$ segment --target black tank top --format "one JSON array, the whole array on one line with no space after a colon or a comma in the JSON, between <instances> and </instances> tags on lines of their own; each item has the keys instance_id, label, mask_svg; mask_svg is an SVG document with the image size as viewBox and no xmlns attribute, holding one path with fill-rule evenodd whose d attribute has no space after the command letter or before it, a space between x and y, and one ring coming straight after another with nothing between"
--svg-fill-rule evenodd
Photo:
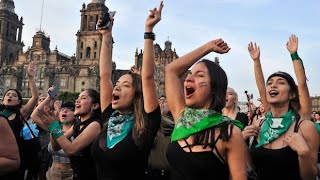
<instances>
[{"instance_id":1,"label":"black tank top","mask_svg":"<svg viewBox=\"0 0 320 180\"><path fill-rule=\"evenodd\" d=\"M73 179L76 180L89 180L87 179L93 180L97 179L96 176L96 172L93 160L91 156L91 144L90 144L84 148L80 151L78 152L74 155L70 157L70 163L73 170L74 175ZM73 131L74 133L72 137L75 139L76 138L81 134L88 125L95 121L99 123L101 127L101 123L100 120L95 117L92 117L87 120L83 122L79 121L74 124ZM81 130L80 126L82 126Z\"/></svg>"},{"instance_id":2,"label":"black tank top","mask_svg":"<svg viewBox=\"0 0 320 180\"><path fill-rule=\"evenodd\" d=\"M253 146L251 146L251 155L253 162L255 166L256 172L258 174L259 180L281 180L285 179L296 180L301 180L299 168L299 164L298 157L297 153L288 146L278 149L270 149L263 147L254 148L257 143L255 139ZM302 121L298 122L296 121L294 132L298 132L298 128Z\"/></svg>"},{"instance_id":3,"label":"black tank top","mask_svg":"<svg viewBox=\"0 0 320 180\"><path fill-rule=\"evenodd\" d=\"M224 161L219 152L216 146L216 142L221 138L221 133L213 144L211 151L197 152L192 152L191 147L184 138L186 145L185 147L181 147L176 140L168 145L167 154L167 158L171 166L171 180L180 180L185 179L183 180L206 179L210 179L229 180L229 171L228 164ZM189 148L190 152L186 152L182 149L187 147ZM213 150L215 150L217 154L213 153Z\"/></svg>"}]
</instances>

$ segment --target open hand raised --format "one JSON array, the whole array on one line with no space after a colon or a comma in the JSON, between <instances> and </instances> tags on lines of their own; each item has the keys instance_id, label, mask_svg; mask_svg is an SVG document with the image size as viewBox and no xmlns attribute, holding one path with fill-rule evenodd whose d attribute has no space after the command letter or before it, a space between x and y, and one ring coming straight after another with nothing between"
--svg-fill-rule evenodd
<instances>
[{"instance_id":1,"label":"open hand raised","mask_svg":"<svg viewBox=\"0 0 320 180\"><path fill-rule=\"evenodd\" d=\"M290 53L291 54L295 53L296 51L297 53L298 47L298 37L295 35L291 35L289 38L289 39L286 44L286 46L288 50Z\"/></svg>"},{"instance_id":2,"label":"open hand raised","mask_svg":"<svg viewBox=\"0 0 320 180\"><path fill-rule=\"evenodd\" d=\"M248 50L250 54L251 57L254 61L260 59L260 47L256 45L256 43L253 44L251 41L248 45Z\"/></svg>"},{"instance_id":3,"label":"open hand raised","mask_svg":"<svg viewBox=\"0 0 320 180\"><path fill-rule=\"evenodd\" d=\"M35 62L30 62L30 65L29 63L27 74L28 72L28 77L34 78L33 77L35 76L36 70L37 69L34 63Z\"/></svg>"}]
</instances>

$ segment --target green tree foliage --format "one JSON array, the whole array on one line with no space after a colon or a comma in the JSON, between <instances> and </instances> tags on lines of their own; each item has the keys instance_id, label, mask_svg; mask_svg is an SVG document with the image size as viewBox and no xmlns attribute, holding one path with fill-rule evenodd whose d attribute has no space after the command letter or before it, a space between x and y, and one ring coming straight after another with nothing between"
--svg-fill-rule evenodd
<instances>
[{"instance_id":1,"label":"green tree foliage","mask_svg":"<svg viewBox=\"0 0 320 180\"><path fill-rule=\"evenodd\" d=\"M75 93L65 92L61 92L58 98L60 100L63 102L70 101L75 102L75 101L79 95L81 93Z\"/></svg>"}]
</instances>

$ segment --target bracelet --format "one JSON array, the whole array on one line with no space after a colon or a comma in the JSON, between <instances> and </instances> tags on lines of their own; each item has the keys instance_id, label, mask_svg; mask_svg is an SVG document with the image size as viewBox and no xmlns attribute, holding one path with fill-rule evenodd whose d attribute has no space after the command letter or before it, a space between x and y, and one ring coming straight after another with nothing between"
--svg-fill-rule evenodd
<instances>
[{"instance_id":1,"label":"bracelet","mask_svg":"<svg viewBox=\"0 0 320 180\"><path fill-rule=\"evenodd\" d=\"M144 35L144 39L148 39L155 40L155 34L152 32L145 32Z\"/></svg>"},{"instance_id":2,"label":"bracelet","mask_svg":"<svg viewBox=\"0 0 320 180\"><path fill-rule=\"evenodd\" d=\"M63 133L61 125L58 121L59 120L56 120L54 121L50 124L48 128L49 130L49 131L55 140L56 139L59 137L64 135L64 133Z\"/></svg>"},{"instance_id":3,"label":"bracelet","mask_svg":"<svg viewBox=\"0 0 320 180\"><path fill-rule=\"evenodd\" d=\"M297 60L301 62L303 68L304 70L304 67L302 59L298 56L297 52L295 52L291 54L292 61L293 61Z\"/></svg>"},{"instance_id":4,"label":"bracelet","mask_svg":"<svg viewBox=\"0 0 320 180\"><path fill-rule=\"evenodd\" d=\"M292 61L296 60L300 60L302 59L298 56L297 52L295 52L291 54Z\"/></svg>"},{"instance_id":5,"label":"bracelet","mask_svg":"<svg viewBox=\"0 0 320 180\"><path fill-rule=\"evenodd\" d=\"M61 128L60 129L56 128L58 129L54 129L51 134L54 139L56 139L64 135L64 134Z\"/></svg>"}]
</instances>

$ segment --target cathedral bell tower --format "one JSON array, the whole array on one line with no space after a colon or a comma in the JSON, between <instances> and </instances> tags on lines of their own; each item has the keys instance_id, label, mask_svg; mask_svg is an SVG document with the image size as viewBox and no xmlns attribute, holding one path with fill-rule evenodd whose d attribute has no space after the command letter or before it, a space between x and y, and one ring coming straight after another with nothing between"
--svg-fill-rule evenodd
<instances>
[{"instance_id":1,"label":"cathedral bell tower","mask_svg":"<svg viewBox=\"0 0 320 180\"><path fill-rule=\"evenodd\" d=\"M108 8L105 5L105 0L91 0L93 1L86 6L84 3L81 10L80 9L81 14L81 18L80 29L76 34L77 38L77 43L76 58L79 64L84 65L97 65L99 61L100 52L102 37L101 39L101 34L97 30L96 25L99 18L104 12L108 12Z\"/></svg>"},{"instance_id":2,"label":"cathedral bell tower","mask_svg":"<svg viewBox=\"0 0 320 180\"><path fill-rule=\"evenodd\" d=\"M13 0L1 0L0 3L0 68L4 63L7 64L14 64L18 57L19 52L22 51L24 45L22 41L21 42L22 36L23 19L21 16L20 20L14 10L15 6Z\"/></svg>"}]
</instances>

